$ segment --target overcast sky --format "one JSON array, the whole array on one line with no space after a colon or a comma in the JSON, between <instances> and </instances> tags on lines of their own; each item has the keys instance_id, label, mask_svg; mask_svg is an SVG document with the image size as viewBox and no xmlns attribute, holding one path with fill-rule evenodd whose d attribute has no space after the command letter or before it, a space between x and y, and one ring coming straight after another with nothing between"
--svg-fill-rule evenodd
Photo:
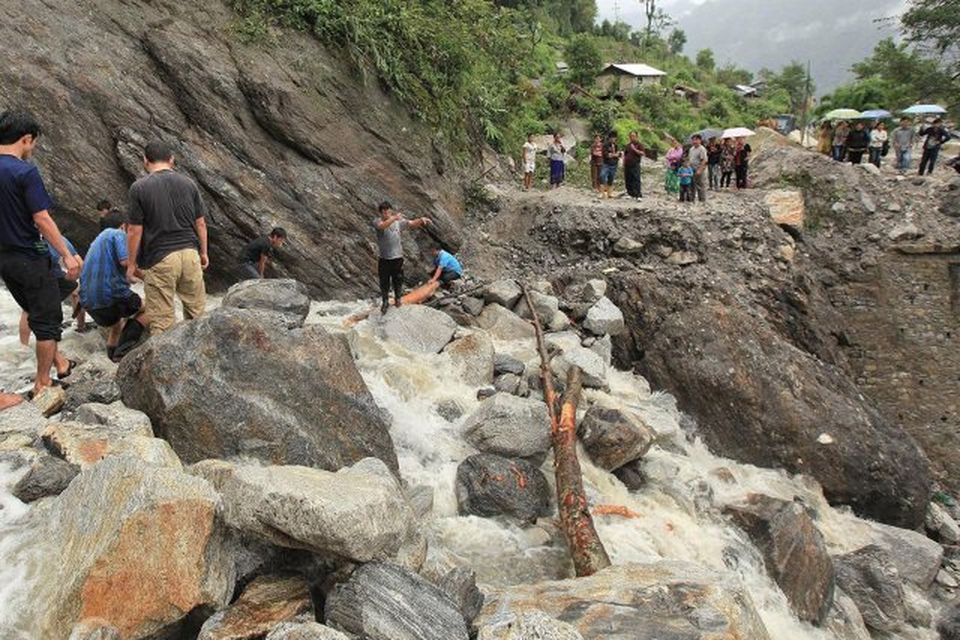
<instances>
[{"instance_id":1,"label":"overcast sky","mask_svg":"<svg viewBox=\"0 0 960 640\"><path fill-rule=\"evenodd\" d=\"M684 52L692 58L699 49L712 48L719 65L731 62L755 72L764 67L778 69L792 60L810 61L819 96L851 78L849 66L869 55L878 40L895 33L895 27L888 24L878 24L876 20L899 14L908 0L662 0L663 8L675 18L689 38ZM637 0L597 0L599 19L621 19L637 27L645 24L641 2Z\"/></svg>"}]
</instances>

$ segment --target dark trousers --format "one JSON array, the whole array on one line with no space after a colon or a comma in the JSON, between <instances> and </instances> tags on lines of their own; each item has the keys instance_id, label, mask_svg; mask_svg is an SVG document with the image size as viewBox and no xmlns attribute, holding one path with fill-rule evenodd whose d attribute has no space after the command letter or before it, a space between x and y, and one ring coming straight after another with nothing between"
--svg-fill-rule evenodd
<instances>
[{"instance_id":1,"label":"dark trousers","mask_svg":"<svg viewBox=\"0 0 960 640\"><path fill-rule=\"evenodd\" d=\"M639 162L634 164L625 166L625 177L626 189L630 197L638 198L642 196L642 187L641 166Z\"/></svg>"},{"instance_id":2,"label":"dark trousers","mask_svg":"<svg viewBox=\"0 0 960 640\"><path fill-rule=\"evenodd\" d=\"M391 285L397 302L401 301L403 286L403 258L391 259L384 259L380 258L378 262L378 271L380 291L382 300L386 304L389 300L389 294Z\"/></svg>"},{"instance_id":3,"label":"dark trousers","mask_svg":"<svg viewBox=\"0 0 960 640\"><path fill-rule=\"evenodd\" d=\"M260 279L260 274L256 264L248 262L243 262L238 268L237 272L240 280L256 279Z\"/></svg>"},{"instance_id":4,"label":"dark trousers","mask_svg":"<svg viewBox=\"0 0 960 640\"><path fill-rule=\"evenodd\" d=\"M715 190L719 188L719 183L720 175L719 166L714 163L712 164L708 164L708 170L709 188Z\"/></svg>"},{"instance_id":5,"label":"dark trousers","mask_svg":"<svg viewBox=\"0 0 960 640\"><path fill-rule=\"evenodd\" d=\"M843 160L845 148L844 145L832 145L832 155L833 159L839 162Z\"/></svg>"},{"instance_id":6,"label":"dark trousers","mask_svg":"<svg viewBox=\"0 0 960 640\"><path fill-rule=\"evenodd\" d=\"M746 163L735 166L736 176L736 187L739 189L743 189L747 188L747 184L748 164Z\"/></svg>"},{"instance_id":7,"label":"dark trousers","mask_svg":"<svg viewBox=\"0 0 960 640\"><path fill-rule=\"evenodd\" d=\"M931 148L925 148L923 151L919 167L919 175L924 175L925 171L928 174L932 174L939 154L940 147L933 147Z\"/></svg>"},{"instance_id":8,"label":"dark trousers","mask_svg":"<svg viewBox=\"0 0 960 640\"><path fill-rule=\"evenodd\" d=\"M729 171L724 171L721 175L720 184L721 188L726 188L730 187L732 179L733 172Z\"/></svg>"},{"instance_id":9,"label":"dark trousers","mask_svg":"<svg viewBox=\"0 0 960 640\"><path fill-rule=\"evenodd\" d=\"M461 274L451 271L443 271L439 279L442 284L446 285L458 280L462 278Z\"/></svg>"},{"instance_id":10,"label":"dark trousers","mask_svg":"<svg viewBox=\"0 0 960 640\"><path fill-rule=\"evenodd\" d=\"M691 182L691 184L680 184L680 202L694 202L694 186Z\"/></svg>"},{"instance_id":11,"label":"dark trousers","mask_svg":"<svg viewBox=\"0 0 960 640\"><path fill-rule=\"evenodd\" d=\"M879 168L881 165L882 151L883 151L882 147L869 147L869 161L877 167Z\"/></svg>"},{"instance_id":12,"label":"dark trousers","mask_svg":"<svg viewBox=\"0 0 960 640\"><path fill-rule=\"evenodd\" d=\"M847 156L850 163L856 165L861 164L863 155L865 151L864 149L854 149L850 148L848 152Z\"/></svg>"},{"instance_id":13,"label":"dark trousers","mask_svg":"<svg viewBox=\"0 0 960 640\"><path fill-rule=\"evenodd\" d=\"M11 294L21 309L27 313L29 326L38 341L60 340L63 315L59 286L57 280L51 272L51 261L48 255L30 255L25 252L0 250L0 276Z\"/></svg>"}]
</instances>

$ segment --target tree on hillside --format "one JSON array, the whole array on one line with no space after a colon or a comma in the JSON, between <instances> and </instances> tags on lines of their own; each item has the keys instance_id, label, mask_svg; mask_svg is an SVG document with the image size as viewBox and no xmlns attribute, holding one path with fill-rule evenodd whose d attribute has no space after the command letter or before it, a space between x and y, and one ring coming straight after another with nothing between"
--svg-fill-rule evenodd
<instances>
[{"instance_id":1,"label":"tree on hillside","mask_svg":"<svg viewBox=\"0 0 960 640\"><path fill-rule=\"evenodd\" d=\"M787 93L789 97L791 112L798 115L803 109L805 100L814 93L814 85L808 78L805 66L798 61L794 61L784 67L779 74L772 73L765 69L760 72L761 76L767 79L769 87L775 90L780 89Z\"/></svg>"},{"instance_id":2,"label":"tree on hillside","mask_svg":"<svg viewBox=\"0 0 960 640\"><path fill-rule=\"evenodd\" d=\"M930 52L942 60L949 69L954 79L960 78L960 0L912 0L908 9L902 16L901 20L906 36L910 43Z\"/></svg>"},{"instance_id":3,"label":"tree on hillside","mask_svg":"<svg viewBox=\"0 0 960 640\"><path fill-rule=\"evenodd\" d=\"M570 39L565 49L565 56L572 82L584 87L591 86L602 64L602 59L599 47L594 37L588 34L579 34Z\"/></svg>"},{"instance_id":4,"label":"tree on hillside","mask_svg":"<svg viewBox=\"0 0 960 640\"><path fill-rule=\"evenodd\" d=\"M677 55L681 53L687 41L687 38L684 31L679 28L674 28L671 32L668 38L668 46L671 53Z\"/></svg>"},{"instance_id":5,"label":"tree on hillside","mask_svg":"<svg viewBox=\"0 0 960 640\"><path fill-rule=\"evenodd\" d=\"M717 80L720 84L731 87L738 84L749 85L753 80L753 76L751 72L747 70L738 68L732 64L728 64L717 70L716 75Z\"/></svg>"},{"instance_id":6,"label":"tree on hillside","mask_svg":"<svg viewBox=\"0 0 960 640\"><path fill-rule=\"evenodd\" d=\"M645 36L642 44L645 50L654 40L660 38L663 31L674 23L673 18L661 8L657 6L657 0L641 0L646 20L646 25Z\"/></svg>"},{"instance_id":7,"label":"tree on hillside","mask_svg":"<svg viewBox=\"0 0 960 640\"><path fill-rule=\"evenodd\" d=\"M546 21L555 24L557 32L561 35L567 35L593 31L597 11L595 0L494 0L495 5L515 9L526 9L535 13Z\"/></svg>"},{"instance_id":8,"label":"tree on hillside","mask_svg":"<svg viewBox=\"0 0 960 640\"><path fill-rule=\"evenodd\" d=\"M699 50L696 56L696 63L697 67L704 71L712 72L715 68L715 63L714 54L710 48Z\"/></svg>"}]
</instances>

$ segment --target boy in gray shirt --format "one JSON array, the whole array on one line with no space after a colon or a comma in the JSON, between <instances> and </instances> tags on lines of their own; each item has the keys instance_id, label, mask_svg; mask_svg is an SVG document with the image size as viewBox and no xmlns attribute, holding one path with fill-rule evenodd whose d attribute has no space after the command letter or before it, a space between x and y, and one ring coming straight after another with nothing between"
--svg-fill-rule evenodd
<instances>
[{"instance_id":1,"label":"boy in gray shirt","mask_svg":"<svg viewBox=\"0 0 960 640\"><path fill-rule=\"evenodd\" d=\"M400 232L408 228L420 228L431 223L430 219L425 217L409 220L399 213L394 211L391 202L385 201L379 205L379 217L373 220L373 225L376 232L379 256L378 265L379 286L382 300L381 313L385 314L389 307L389 294L392 284L396 306L400 308L403 285L403 251Z\"/></svg>"}]
</instances>

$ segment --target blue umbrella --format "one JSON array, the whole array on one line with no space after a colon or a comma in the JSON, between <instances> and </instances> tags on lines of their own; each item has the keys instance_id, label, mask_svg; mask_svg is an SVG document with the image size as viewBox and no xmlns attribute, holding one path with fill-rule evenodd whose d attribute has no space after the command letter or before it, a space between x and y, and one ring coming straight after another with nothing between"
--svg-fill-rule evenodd
<instances>
[{"instance_id":1,"label":"blue umbrella","mask_svg":"<svg viewBox=\"0 0 960 640\"><path fill-rule=\"evenodd\" d=\"M902 111L902 113L912 115L942 115L947 113L947 110L938 105L932 104L916 104Z\"/></svg>"},{"instance_id":2,"label":"blue umbrella","mask_svg":"<svg viewBox=\"0 0 960 640\"><path fill-rule=\"evenodd\" d=\"M893 114L889 111L882 109L875 109L862 112L861 117L865 119L877 120L891 118Z\"/></svg>"}]
</instances>

